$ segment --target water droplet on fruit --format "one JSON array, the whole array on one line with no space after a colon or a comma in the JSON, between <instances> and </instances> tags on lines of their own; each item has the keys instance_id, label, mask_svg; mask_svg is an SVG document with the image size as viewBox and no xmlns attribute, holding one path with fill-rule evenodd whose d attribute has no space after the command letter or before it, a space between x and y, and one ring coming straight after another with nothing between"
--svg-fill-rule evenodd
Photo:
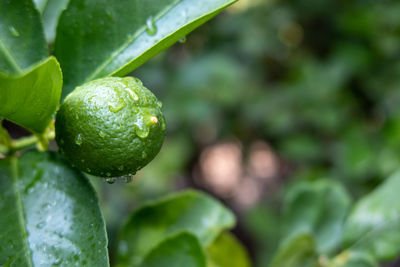
<instances>
[{"instance_id":1,"label":"water droplet on fruit","mask_svg":"<svg viewBox=\"0 0 400 267\"><path fill-rule=\"evenodd\" d=\"M125 107L126 104L123 99L119 98L117 102L113 104L112 102L108 103L108 108L111 112L115 113L121 110Z\"/></svg>"},{"instance_id":2,"label":"water droplet on fruit","mask_svg":"<svg viewBox=\"0 0 400 267\"><path fill-rule=\"evenodd\" d=\"M150 16L146 21L146 32L150 35L155 35L157 31L157 30L154 20L152 16Z\"/></svg>"},{"instance_id":3,"label":"water droplet on fruit","mask_svg":"<svg viewBox=\"0 0 400 267\"><path fill-rule=\"evenodd\" d=\"M108 178L105 178L105 182L109 183L107 184L111 184L115 183L116 178L112 177Z\"/></svg>"},{"instance_id":4,"label":"water droplet on fruit","mask_svg":"<svg viewBox=\"0 0 400 267\"><path fill-rule=\"evenodd\" d=\"M166 125L164 120L162 120L161 124L161 128L163 132L166 128Z\"/></svg>"},{"instance_id":5,"label":"water droplet on fruit","mask_svg":"<svg viewBox=\"0 0 400 267\"><path fill-rule=\"evenodd\" d=\"M77 113L75 116L76 120L79 120L79 117Z\"/></svg>"},{"instance_id":6,"label":"water droplet on fruit","mask_svg":"<svg viewBox=\"0 0 400 267\"><path fill-rule=\"evenodd\" d=\"M161 101L157 101L157 106L160 108L162 108L162 102Z\"/></svg>"},{"instance_id":7,"label":"water droplet on fruit","mask_svg":"<svg viewBox=\"0 0 400 267\"><path fill-rule=\"evenodd\" d=\"M99 134L100 137L103 138L107 135L102 131L100 131Z\"/></svg>"},{"instance_id":8,"label":"water droplet on fruit","mask_svg":"<svg viewBox=\"0 0 400 267\"><path fill-rule=\"evenodd\" d=\"M179 39L179 43L185 43L187 39L185 35L184 37L183 37Z\"/></svg>"},{"instance_id":9,"label":"water droplet on fruit","mask_svg":"<svg viewBox=\"0 0 400 267\"><path fill-rule=\"evenodd\" d=\"M118 170L122 171L124 168L124 166L122 165L118 167Z\"/></svg>"},{"instance_id":10,"label":"water droplet on fruit","mask_svg":"<svg viewBox=\"0 0 400 267\"><path fill-rule=\"evenodd\" d=\"M143 160L144 159L147 157L147 153L144 151L143 151L141 157L142 155Z\"/></svg>"},{"instance_id":11,"label":"water droplet on fruit","mask_svg":"<svg viewBox=\"0 0 400 267\"><path fill-rule=\"evenodd\" d=\"M138 136L141 138L146 138L149 134L149 129L143 128L145 129L140 129L138 126L135 130L135 132L137 135Z\"/></svg>"},{"instance_id":12,"label":"water droplet on fruit","mask_svg":"<svg viewBox=\"0 0 400 267\"><path fill-rule=\"evenodd\" d=\"M139 100L139 97L138 96L135 92L128 88L125 89L125 90L128 94L131 99L135 101Z\"/></svg>"},{"instance_id":13,"label":"water droplet on fruit","mask_svg":"<svg viewBox=\"0 0 400 267\"><path fill-rule=\"evenodd\" d=\"M79 146L81 145L83 141L82 138L81 134L78 134L75 138L75 144Z\"/></svg>"},{"instance_id":14,"label":"water droplet on fruit","mask_svg":"<svg viewBox=\"0 0 400 267\"><path fill-rule=\"evenodd\" d=\"M15 27L11 26L10 25L9 30L10 32L13 36L18 37L20 34Z\"/></svg>"}]
</instances>

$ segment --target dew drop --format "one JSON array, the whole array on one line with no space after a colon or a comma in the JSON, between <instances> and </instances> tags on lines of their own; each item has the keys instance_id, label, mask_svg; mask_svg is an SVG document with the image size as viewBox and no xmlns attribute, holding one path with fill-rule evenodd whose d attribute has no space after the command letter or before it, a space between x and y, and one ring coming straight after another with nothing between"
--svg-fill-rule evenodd
<instances>
[{"instance_id":1,"label":"dew drop","mask_svg":"<svg viewBox=\"0 0 400 267\"><path fill-rule=\"evenodd\" d=\"M102 131L100 131L99 134L100 137L103 138L107 135Z\"/></svg>"},{"instance_id":2,"label":"dew drop","mask_svg":"<svg viewBox=\"0 0 400 267\"><path fill-rule=\"evenodd\" d=\"M118 99L117 103L114 103L114 104L110 102L109 104L108 102L108 108L111 112L115 113L121 110L125 107L126 104L123 99L119 98L121 99Z\"/></svg>"},{"instance_id":3,"label":"dew drop","mask_svg":"<svg viewBox=\"0 0 400 267\"><path fill-rule=\"evenodd\" d=\"M11 26L10 25L9 30L10 32L13 36L18 37L20 34L15 27Z\"/></svg>"},{"instance_id":4,"label":"dew drop","mask_svg":"<svg viewBox=\"0 0 400 267\"><path fill-rule=\"evenodd\" d=\"M155 26L154 20L152 16L150 16L146 21L146 32L150 35L155 35L157 31L156 24Z\"/></svg>"},{"instance_id":5,"label":"dew drop","mask_svg":"<svg viewBox=\"0 0 400 267\"><path fill-rule=\"evenodd\" d=\"M75 144L79 146L81 145L83 141L82 138L81 134L78 134L75 138Z\"/></svg>"},{"instance_id":6,"label":"dew drop","mask_svg":"<svg viewBox=\"0 0 400 267\"><path fill-rule=\"evenodd\" d=\"M136 128L135 132L137 135L138 136L141 138L145 138L149 135L149 131L148 129L144 129Z\"/></svg>"},{"instance_id":7,"label":"dew drop","mask_svg":"<svg viewBox=\"0 0 400 267\"><path fill-rule=\"evenodd\" d=\"M125 183L129 183L132 182L133 179L133 175L130 174L120 177L121 182Z\"/></svg>"},{"instance_id":8,"label":"dew drop","mask_svg":"<svg viewBox=\"0 0 400 267\"><path fill-rule=\"evenodd\" d=\"M184 37L180 38L178 42L181 43L185 43L187 39L185 35Z\"/></svg>"},{"instance_id":9,"label":"dew drop","mask_svg":"<svg viewBox=\"0 0 400 267\"><path fill-rule=\"evenodd\" d=\"M108 184L112 184L115 183L116 179L117 178L111 177L110 178L106 178L104 179L106 183L107 182Z\"/></svg>"},{"instance_id":10,"label":"dew drop","mask_svg":"<svg viewBox=\"0 0 400 267\"><path fill-rule=\"evenodd\" d=\"M162 108L162 102L161 101L157 101L157 106L160 108Z\"/></svg>"},{"instance_id":11,"label":"dew drop","mask_svg":"<svg viewBox=\"0 0 400 267\"><path fill-rule=\"evenodd\" d=\"M144 151L143 151L141 157L142 155L143 160L144 159L147 157L147 153Z\"/></svg>"},{"instance_id":12,"label":"dew drop","mask_svg":"<svg viewBox=\"0 0 400 267\"><path fill-rule=\"evenodd\" d=\"M125 90L128 94L131 99L135 101L139 100L139 98L137 94L135 92L128 88L125 88Z\"/></svg>"}]
</instances>

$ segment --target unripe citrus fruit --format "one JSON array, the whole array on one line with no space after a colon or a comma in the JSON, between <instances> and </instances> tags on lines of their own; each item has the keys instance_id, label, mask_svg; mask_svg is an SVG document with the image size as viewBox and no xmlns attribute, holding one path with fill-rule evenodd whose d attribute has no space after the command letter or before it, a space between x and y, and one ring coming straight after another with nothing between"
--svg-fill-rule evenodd
<instances>
[{"instance_id":1,"label":"unripe citrus fruit","mask_svg":"<svg viewBox=\"0 0 400 267\"><path fill-rule=\"evenodd\" d=\"M135 173L153 159L161 148L165 134L165 121L161 109L161 104L151 92L143 86L140 80L132 77L119 78L115 77L109 77L89 82L75 89L63 102L57 114L55 126L56 130L56 141L61 151L74 166L85 172L102 177L116 177Z\"/></svg>"}]
</instances>

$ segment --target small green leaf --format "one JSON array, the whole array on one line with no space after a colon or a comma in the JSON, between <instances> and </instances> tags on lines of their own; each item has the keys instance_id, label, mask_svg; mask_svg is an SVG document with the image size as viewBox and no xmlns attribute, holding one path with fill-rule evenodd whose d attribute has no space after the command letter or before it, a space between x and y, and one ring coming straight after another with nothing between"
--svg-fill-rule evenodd
<instances>
[{"instance_id":1,"label":"small green leaf","mask_svg":"<svg viewBox=\"0 0 400 267\"><path fill-rule=\"evenodd\" d=\"M69 0L35 0L35 3L42 16L44 31L47 43L52 44L54 41L56 33L56 29L58 22L60 16L63 10L68 6Z\"/></svg>"},{"instance_id":2,"label":"small green leaf","mask_svg":"<svg viewBox=\"0 0 400 267\"><path fill-rule=\"evenodd\" d=\"M158 267L162 266L175 267L205 267L206 263L204 253L201 245L198 240L194 235L187 233L183 232L167 239L162 242L149 253L145 258L140 266L143 267Z\"/></svg>"},{"instance_id":3,"label":"small green leaf","mask_svg":"<svg viewBox=\"0 0 400 267\"><path fill-rule=\"evenodd\" d=\"M0 246L0 266L51 266L55 265L70 266L108 266L107 241L104 222L100 211L95 193L86 178L80 173L70 167L58 154L31 151L18 158L8 158L0 160L0 227L1 231Z\"/></svg>"},{"instance_id":4,"label":"small green leaf","mask_svg":"<svg viewBox=\"0 0 400 267\"><path fill-rule=\"evenodd\" d=\"M248 255L245 249L241 243L229 232L224 232L208 247L207 251L208 267L227 267L225 266L234 267L250 267L251 265Z\"/></svg>"},{"instance_id":5,"label":"small green leaf","mask_svg":"<svg viewBox=\"0 0 400 267\"><path fill-rule=\"evenodd\" d=\"M17 1L0 1L0 72L9 75L20 75L24 74L26 69L30 68L34 64L44 59L48 56L47 48L43 32L40 16L31 0L19 0Z\"/></svg>"},{"instance_id":6,"label":"small green leaf","mask_svg":"<svg viewBox=\"0 0 400 267\"><path fill-rule=\"evenodd\" d=\"M301 234L288 240L282 245L281 245L271 263L271 267L303 267L314 266L316 259L315 242L312 236L308 234Z\"/></svg>"},{"instance_id":7,"label":"small green leaf","mask_svg":"<svg viewBox=\"0 0 400 267\"><path fill-rule=\"evenodd\" d=\"M284 211L285 235L287 239L300 233L309 233L313 234L316 242L317 250L321 253L328 253L332 251L338 246L341 241L341 237L344 221L351 204L350 197L341 184L333 180L319 180L310 182L301 182L295 185L287 194L284 201Z\"/></svg>"},{"instance_id":8,"label":"small green leaf","mask_svg":"<svg viewBox=\"0 0 400 267\"><path fill-rule=\"evenodd\" d=\"M50 123L52 116L55 112L59 104L62 86L62 74L57 60L53 57L49 58L35 66L24 74L11 77L0 73L0 116L5 118L36 133L42 133Z\"/></svg>"},{"instance_id":9,"label":"small green leaf","mask_svg":"<svg viewBox=\"0 0 400 267\"><path fill-rule=\"evenodd\" d=\"M344 236L344 245L354 251L360 252L371 255L376 259L380 261L393 259L398 256L400 249L400 196L399 192L400 184L400 171L390 177L381 185L373 191L359 200L345 223Z\"/></svg>"},{"instance_id":10,"label":"small green leaf","mask_svg":"<svg viewBox=\"0 0 400 267\"><path fill-rule=\"evenodd\" d=\"M214 16L236 0L150 0L71 0L70 4L60 18L55 44L55 55L59 59L65 78L65 88L63 92L63 98L78 85L94 79L111 75L118 76L124 76L159 52L165 49Z\"/></svg>"},{"instance_id":11,"label":"small green leaf","mask_svg":"<svg viewBox=\"0 0 400 267\"><path fill-rule=\"evenodd\" d=\"M202 193L194 191L185 191L143 206L134 212L122 230L118 250L117 262L124 266L138 266L146 255L150 251L165 239L180 232L185 231L195 235L203 246L208 246L222 231L233 227L235 220L234 215L221 204L212 198Z\"/></svg>"}]
</instances>

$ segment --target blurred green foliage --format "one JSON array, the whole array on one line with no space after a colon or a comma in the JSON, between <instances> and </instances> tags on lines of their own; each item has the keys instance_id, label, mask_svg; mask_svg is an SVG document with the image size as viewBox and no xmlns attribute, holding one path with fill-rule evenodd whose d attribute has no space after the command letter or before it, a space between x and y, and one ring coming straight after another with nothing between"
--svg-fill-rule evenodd
<instances>
[{"instance_id":1,"label":"blurred green foliage","mask_svg":"<svg viewBox=\"0 0 400 267\"><path fill-rule=\"evenodd\" d=\"M131 186L104 190L104 197L112 190L129 196L130 202L121 197L119 204L108 202L109 209L105 216L112 225L118 223L116 207L132 210L139 200L151 198L179 187L192 185L191 177L199 154L206 145L231 138L239 140L245 145L260 139L268 142L281 160L290 167L278 178L290 178L272 194L264 195L263 200L242 212L239 221L251 241L250 251L257 266L267 266L282 239L296 231L295 226L285 230L286 225L296 224L296 214L286 214L285 210L296 209L305 230L321 232L327 235L310 240L308 234L296 237L299 242L307 242L311 247L303 253L325 252L339 252L340 240L334 240L321 246L320 240L327 237L332 229L339 232L349 211L350 199L358 199L370 192L387 177L397 169L400 163L400 12L400 1L328 1L306 0L276 1L268 0L250 1L242 0L215 19L188 36L185 43L177 45L150 61L133 73L162 100L167 123L167 141L160 154L148 167L138 174L137 181ZM348 258L359 264L361 258L373 266L374 262L366 256L352 253ZM321 218L331 208L336 224L326 225ZM293 196L301 202L289 201ZM302 210L295 207L306 203ZM315 214L310 217L300 212Z\"/></svg>"}]
</instances>

